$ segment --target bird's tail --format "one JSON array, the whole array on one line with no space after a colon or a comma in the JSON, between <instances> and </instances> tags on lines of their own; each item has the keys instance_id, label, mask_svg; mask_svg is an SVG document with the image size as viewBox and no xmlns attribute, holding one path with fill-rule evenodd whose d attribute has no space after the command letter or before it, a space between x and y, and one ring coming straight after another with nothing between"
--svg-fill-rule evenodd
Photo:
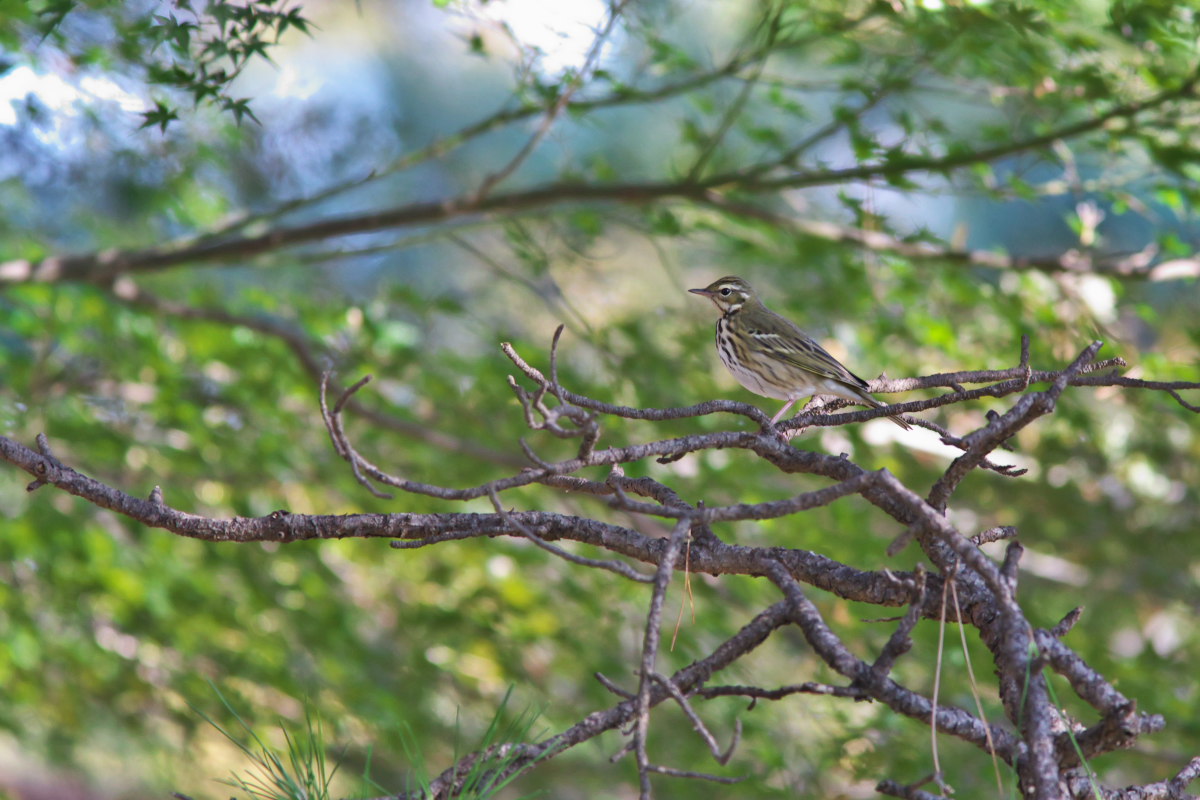
<instances>
[{"instance_id":1,"label":"bird's tail","mask_svg":"<svg viewBox=\"0 0 1200 800\"><path fill-rule=\"evenodd\" d=\"M860 399L872 408L881 408L887 405L865 391L860 391L859 394ZM912 426L904 420L899 414L890 416L887 418L906 430L912 429Z\"/></svg>"}]
</instances>

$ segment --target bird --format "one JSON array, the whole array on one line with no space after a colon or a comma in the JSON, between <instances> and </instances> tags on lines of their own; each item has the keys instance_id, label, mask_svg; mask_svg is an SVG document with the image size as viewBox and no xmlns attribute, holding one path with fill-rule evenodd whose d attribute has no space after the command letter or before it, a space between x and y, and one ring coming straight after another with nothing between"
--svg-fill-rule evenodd
<instances>
[{"instance_id":1,"label":"bird","mask_svg":"<svg viewBox=\"0 0 1200 800\"><path fill-rule=\"evenodd\" d=\"M688 289L692 293L709 298L721 313L716 325L716 346L720 359L740 384L758 395L788 401L771 419L772 426L800 399L819 394L832 395L876 408L886 406L866 391L867 382L851 372L790 320L768 309L748 282L736 276L726 276L703 288ZM912 429L898 414L888 418L905 429Z\"/></svg>"}]
</instances>

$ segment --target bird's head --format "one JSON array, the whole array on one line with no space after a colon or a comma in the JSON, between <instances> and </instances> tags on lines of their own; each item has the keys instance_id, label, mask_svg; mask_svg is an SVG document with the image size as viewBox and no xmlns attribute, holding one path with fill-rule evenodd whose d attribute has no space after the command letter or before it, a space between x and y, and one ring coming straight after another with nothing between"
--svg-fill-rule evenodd
<instances>
[{"instance_id":1,"label":"bird's head","mask_svg":"<svg viewBox=\"0 0 1200 800\"><path fill-rule=\"evenodd\" d=\"M711 300L718 309L724 314L729 314L739 310L748 303L757 299L752 287L743 279L733 276L728 276L719 279L703 289L689 289L690 292L704 296Z\"/></svg>"}]
</instances>

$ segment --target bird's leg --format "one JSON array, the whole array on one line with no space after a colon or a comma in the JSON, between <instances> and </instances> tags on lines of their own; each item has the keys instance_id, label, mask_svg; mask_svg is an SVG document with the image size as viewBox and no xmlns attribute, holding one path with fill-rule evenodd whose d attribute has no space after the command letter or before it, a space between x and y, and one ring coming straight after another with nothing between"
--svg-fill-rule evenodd
<instances>
[{"instance_id":1,"label":"bird's leg","mask_svg":"<svg viewBox=\"0 0 1200 800\"><path fill-rule=\"evenodd\" d=\"M797 399L791 399L775 414L770 423L774 426L787 412L795 403ZM804 428L787 431L775 431L782 437L784 441L790 441L790 439L802 432Z\"/></svg>"},{"instance_id":2,"label":"bird's leg","mask_svg":"<svg viewBox=\"0 0 1200 800\"><path fill-rule=\"evenodd\" d=\"M777 412L771 420L771 424L775 425L778 421L795 403L797 399L791 399Z\"/></svg>"}]
</instances>

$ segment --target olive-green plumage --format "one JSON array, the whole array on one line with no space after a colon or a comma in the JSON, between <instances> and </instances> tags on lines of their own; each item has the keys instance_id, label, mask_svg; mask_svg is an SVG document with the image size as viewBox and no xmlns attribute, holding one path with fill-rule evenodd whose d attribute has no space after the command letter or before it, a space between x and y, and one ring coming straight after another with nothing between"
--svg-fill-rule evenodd
<instances>
[{"instance_id":1,"label":"olive-green plumage","mask_svg":"<svg viewBox=\"0 0 1200 800\"><path fill-rule=\"evenodd\" d=\"M866 391L867 383L845 367L791 321L767 309L750 285L739 277L730 276L719 279L705 288L688 290L709 298L722 313L716 324L716 347L722 362L742 385L756 394L787 401L771 421L776 423L796 401L817 394L833 395L875 407L885 406ZM891 420L905 429L912 427L899 416L890 416Z\"/></svg>"}]
</instances>

